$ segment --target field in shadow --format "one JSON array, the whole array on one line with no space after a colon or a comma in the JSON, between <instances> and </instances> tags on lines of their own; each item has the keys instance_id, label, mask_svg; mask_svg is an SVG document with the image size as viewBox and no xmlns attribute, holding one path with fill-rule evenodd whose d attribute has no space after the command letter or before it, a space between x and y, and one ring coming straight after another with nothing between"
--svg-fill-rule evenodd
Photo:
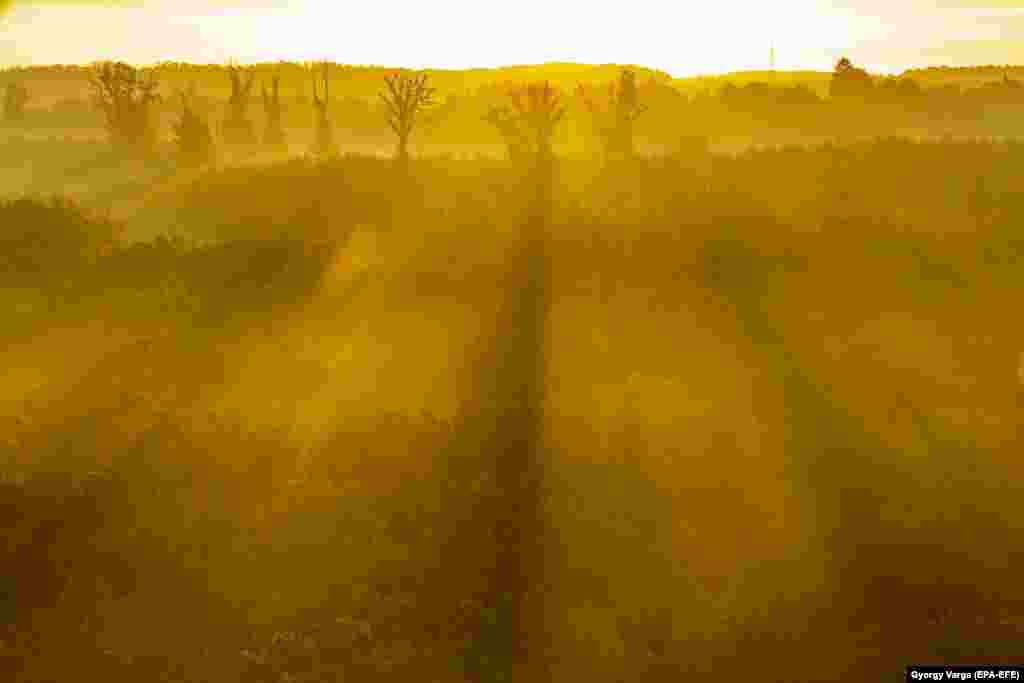
<instances>
[{"instance_id":1,"label":"field in shadow","mask_svg":"<svg viewBox=\"0 0 1024 683\"><path fill-rule=\"evenodd\" d=\"M17 681L107 680L227 681L436 680L674 680L686 672L732 678L773 669L796 681L884 675L915 661L1015 661L1021 627L1019 469L1021 241L1015 230L1024 210L1016 171L1024 156L1016 143L879 141L750 151L733 157L665 157L605 164L565 160L541 221L521 174L501 160L415 159L407 172L382 159L350 156L318 164L297 159L149 182L125 216L105 217L68 202L14 200L0 206L1 278L0 364L11 369L0 388L0 530L0 668Z\"/></svg>"}]
</instances>

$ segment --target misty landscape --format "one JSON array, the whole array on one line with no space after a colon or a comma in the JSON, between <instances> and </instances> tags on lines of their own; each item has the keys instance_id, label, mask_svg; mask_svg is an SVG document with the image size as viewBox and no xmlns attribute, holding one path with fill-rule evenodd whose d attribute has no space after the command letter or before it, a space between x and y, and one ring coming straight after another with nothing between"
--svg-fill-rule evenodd
<instances>
[{"instance_id":1,"label":"misty landscape","mask_svg":"<svg viewBox=\"0 0 1024 683\"><path fill-rule=\"evenodd\" d=\"M313 61L5 66L0 72L0 678L17 683L304 683L341 681L510 682L737 680L798 681L895 680L909 664L1024 664L1024 421L1024 173L1024 66L929 67L878 75L843 56L827 71L766 69L684 78L640 65L558 63L473 69L407 69Z\"/></svg>"}]
</instances>

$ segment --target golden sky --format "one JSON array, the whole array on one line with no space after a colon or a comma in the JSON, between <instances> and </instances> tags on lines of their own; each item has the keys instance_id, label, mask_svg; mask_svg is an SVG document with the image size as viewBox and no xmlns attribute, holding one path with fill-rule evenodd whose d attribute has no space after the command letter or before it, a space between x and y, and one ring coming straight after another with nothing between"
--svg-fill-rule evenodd
<instances>
[{"instance_id":1,"label":"golden sky","mask_svg":"<svg viewBox=\"0 0 1024 683\"><path fill-rule=\"evenodd\" d=\"M683 75L767 68L770 45L775 44L777 68L826 70L843 54L874 71L898 72L907 67L939 64L1024 63L1024 0L773 0L629 0L517 0L501 3L478 0L401 0L350 3L339 0L15 0L0 19L0 64L78 63L110 58L145 64L165 60L201 62L329 59L343 63L417 67L454 68L561 61L640 64Z\"/></svg>"}]
</instances>

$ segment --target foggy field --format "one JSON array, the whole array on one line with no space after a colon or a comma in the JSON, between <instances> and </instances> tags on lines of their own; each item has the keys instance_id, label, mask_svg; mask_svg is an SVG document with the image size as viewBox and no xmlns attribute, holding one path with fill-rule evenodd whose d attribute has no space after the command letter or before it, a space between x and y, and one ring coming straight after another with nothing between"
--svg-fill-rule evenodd
<instances>
[{"instance_id":1,"label":"foggy field","mask_svg":"<svg viewBox=\"0 0 1024 683\"><path fill-rule=\"evenodd\" d=\"M0 679L18 683L422 681L675 681L686 675L725 680L888 680L910 663L1023 663L1021 394L1024 144L978 122L948 131L893 126L887 134L839 130L797 135L798 126L706 135L661 123L627 141L586 131L582 106L561 118L552 91L535 85L516 122L537 134L520 158L514 136L460 142L411 134L405 158L394 134L288 126L284 144L231 144L217 131L208 157L186 164L188 143L161 137L146 148L69 129L48 137L14 125L0 136Z\"/></svg>"}]
</instances>

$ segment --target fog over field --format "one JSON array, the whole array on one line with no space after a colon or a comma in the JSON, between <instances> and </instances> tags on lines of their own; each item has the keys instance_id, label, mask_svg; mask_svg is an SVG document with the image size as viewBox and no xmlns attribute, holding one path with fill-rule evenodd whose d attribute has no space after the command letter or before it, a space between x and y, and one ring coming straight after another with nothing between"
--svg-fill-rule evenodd
<instances>
[{"instance_id":1,"label":"fog over field","mask_svg":"<svg viewBox=\"0 0 1024 683\"><path fill-rule=\"evenodd\" d=\"M173 10L169 4L1 2L0 94L0 680L18 683L426 681L675 681L683 677L792 681L885 680L913 664L1024 664L1021 532L1024 248L1024 68L927 59L929 39L988 40L990 30L954 27L953 16L1013 30L1016 8L911 4L923 19L905 34L910 11L868 3L782 3L779 18L811 13L843 49L803 44L804 62L778 38L745 47L752 28L728 35L730 1L706 16L703 62L605 41L617 15L553 9L535 44L548 51L561 31L595 34L563 54L506 53L522 17L466 38L464 53L406 25L432 26L430 8L391 8L402 31L354 39L351 59L399 66L345 64L344 39L318 54L326 28L286 45L288 31L338 14L324 3L217 5L194 0ZM169 37L216 11L228 16L184 34L224 33L216 55L164 51L154 20L176 16ZM120 26L134 31L95 55L104 33ZM283 21L279 34L247 30L271 17ZM378 8L353 8L348 31ZM461 16L455 3L440 4L438 15Z\"/></svg>"}]
</instances>

